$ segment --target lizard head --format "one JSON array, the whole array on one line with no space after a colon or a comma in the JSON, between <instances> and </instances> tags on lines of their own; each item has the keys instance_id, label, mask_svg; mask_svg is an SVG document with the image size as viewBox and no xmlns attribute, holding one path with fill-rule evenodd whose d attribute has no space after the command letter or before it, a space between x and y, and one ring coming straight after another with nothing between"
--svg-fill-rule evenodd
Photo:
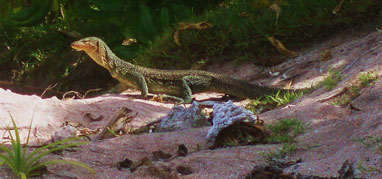
<instances>
[{"instance_id":1,"label":"lizard head","mask_svg":"<svg viewBox=\"0 0 382 179\"><path fill-rule=\"evenodd\" d=\"M71 46L74 49L78 51L81 51L90 52L98 50L99 42L102 41L102 40L96 37L87 37L82 39L81 39L72 43Z\"/></svg>"},{"instance_id":2,"label":"lizard head","mask_svg":"<svg viewBox=\"0 0 382 179\"><path fill-rule=\"evenodd\" d=\"M107 48L108 48L106 44L100 39L96 37L88 37L81 39L72 43L71 46L74 49L78 51L83 51L87 53L95 62L104 67L107 68L107 58L105 57Z\"/></svg>"}]
</instances>

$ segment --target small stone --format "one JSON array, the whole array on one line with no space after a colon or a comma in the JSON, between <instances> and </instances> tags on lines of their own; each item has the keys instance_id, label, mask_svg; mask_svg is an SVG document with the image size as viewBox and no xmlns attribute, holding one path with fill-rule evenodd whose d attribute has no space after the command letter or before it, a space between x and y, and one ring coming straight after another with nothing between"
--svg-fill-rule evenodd
<instances>
[{"instance_id":1,"label":"small stone","mask_svg":"<svg viewBox=\"0 0 382 179\"><path fill-rule=\"evenodd\" d=\"M214 104L213 108L213 112L214 116L212 120L213 120L213 126L208 130L207 137L209 140L213 141L218 134L220 130L221 130L237 122L255 122L257 121L257 117L253 115L250 111L243 108L244 107L237 106L232 103L232 101L228 101L224 103L218 103Z\"/></svg>"},{"instance_id":2,"label":"small stone","mask_svg":"<svg viewBox=\"0 0 382 179\"><path fill-rule=\"evenodd\" d=\"M206 126L210 125L203 112L202 112L200 104L195 101L194 101L190 107L186 108L182 106L176 106L172 108L168 114L164 117L162 119L156 130L158 132L164 132L181 130Z\"/></svg>"},{"instance_id":3,"label":"small stone","mask_svg":"<svg viewBox=\"0 0 382 179\"><path fill-rule=\"evenodd\" d=\"M76 137L77 133L77 129L75 127L68 125L70 126L64 126L60 128L56 131L52 137L53 139L53 141L59 141L70 138Z\"/></svg>"}]
</instances>

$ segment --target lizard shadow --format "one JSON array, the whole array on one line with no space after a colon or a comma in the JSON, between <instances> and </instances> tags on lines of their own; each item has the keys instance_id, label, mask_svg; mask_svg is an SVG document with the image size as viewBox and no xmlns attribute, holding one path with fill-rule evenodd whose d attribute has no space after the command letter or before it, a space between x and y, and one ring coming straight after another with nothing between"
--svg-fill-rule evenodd
<instances>
[{"instance_id":1,"label":"lizard shadow","mask_svg":"<svg viewBox=\"0 0 382 179\"><path fill-rule=\"evenodd\" d=\"M176 100L170 99L166 99L160 100L162 99L157 99L155 98L160 98L158 95L149 93L146 98L142 98L140 94L139 93L133 94L135 93L126 93L122 94L116 93L111 93L109 94L104 94L104 96L121 97L125 97L129 99L138 99L152 101L158 102L166 104L173 104L177 102ZM227 95L223 95L219 97L211 97L200 99L196 99L196 97L194 97L193 96L191 104L193 101L200 102L212 101L219 102L225 102L229 100L235 101L234 102L243 100L243 99L235 97L236 96Z\"/></svg>"}]
</instances>

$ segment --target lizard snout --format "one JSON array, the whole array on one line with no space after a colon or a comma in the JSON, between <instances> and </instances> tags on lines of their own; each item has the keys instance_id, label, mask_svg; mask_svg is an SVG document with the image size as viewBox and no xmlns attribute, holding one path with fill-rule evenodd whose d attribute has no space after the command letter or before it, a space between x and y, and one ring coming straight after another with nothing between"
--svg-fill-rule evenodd
<instances>
[{"instance_id":1,"label":"lizard snout","mask_svg":"<svg viewBox=\"0 0 382 179\"><path fill-rule=\"evenodd\" d=\"M82 49L80 43L79 45L77 41L72 43L71 44L71 48L75 49L77 51L81 51Z\"/></svg>"}]
</instances>

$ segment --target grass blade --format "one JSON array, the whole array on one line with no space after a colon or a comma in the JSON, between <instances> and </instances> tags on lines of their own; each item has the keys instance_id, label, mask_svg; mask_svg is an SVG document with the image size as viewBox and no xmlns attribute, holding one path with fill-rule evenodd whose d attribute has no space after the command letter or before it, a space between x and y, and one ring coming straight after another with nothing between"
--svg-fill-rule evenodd
<instances>
[{"instance_id":1,"label":"grass blade","mask_svg":"<svg viewBox=\"0 0 382 179\"><path fill-rule=\"evenodd\" d=\"M40 153L38 156L34 157L33 156L39 153L36 153L33 155L30 154L26 160L25 161L27 168L31 168L29 167L32 166L35 162L36 161L43 157L43 156L47 156L46 155L55 151L61 150L66 148L80 145L86 144L89 142L79 142L75 143L69 144L59 146L44 152Z\"/></svg>"},{"instance_id":2,"label":"grass blade","mask_svg":"<svg viewBox=\"0 0 382 179\"><path fill-rule=\"evenodd\" d=\"M21 173L17 174L22 177L20 178L22 179L27 179L26 174L21 172Z\"/></svg>"},{"instance_id":3,"label":"grass blade","mask_svg":"<svg viewBox=\"0 0 382 179\"><path fill-rule=\"evenodd\" d=\"M7 153L10 157L10 158L14 158L13 154L10 149L7 148L1 145L0 146L0 151L3 151Z\"/></svg>"},{"instance_id":4,"label":"grass blade","mask_svg":"<svg viewBox=\"0 0 382 179\"><path fill-rule=\"evenodd\" d=\"M73 137L75 138L70 138L55 142L49 144L39 148L35 150L31 153L30 154L27 158L26 161L27 161L35 155L41 151L50 147L56 146L61 144L76 140L83 138L81 137ZM88 143L87 141L86 143Z\"/></svg>"},{"instance_id":5,"label":"grass blade","mask_svg":"<svg viewBox=\"0 0 382 179\"><path fill-rule=\"evenodd\" d=\"M84 164L74 161L58 160L52 160L50 161L44 162L36 165L29 169L28 172L28 173L30 172L34 172L32 171L40 167L45 166L52 164L61 163L75 165L85 168L92 173L96 174L96 171L90 167Z\"/></svg>"},{"instance_id":6,"label":"grass blade","mask_svg":"<svg viewBox=\"0 0 382 179\"><path fill-rule=\"evenodd\" d=\"M9 166L12 170L12 171L16 171L15 165L12 159L6 156L7 155L0 154L0 159L4 160L2 162Z\"/></svg>"},{"instance_id":7,"label":"grass blade","mask_svg":"<svg viewBox=\"0 0 382 179\"><path fill-rule=\"evenodd\" d=\"M28 132L26 144L24 148L22 158L26 157L25 156L25 154L27 150L29 142L31 130L32 130L32 125L34 114L36 109L35 107L32 115L32 117L29 127L29 131Z\"/></svg>"},{"instance_id":8,"label":"grass blade","mask_svg":"<svg viewBox=\"0 0 382 179\"><path fill-rule=\"evenodd\" d=\"M17 169L21 169L22 165L21 161L22 153L22 147L18 130L16 123L12 115L9 112L10 119L11 117L11 122L12 122L15 133L15 139L12 138L14 137L11 137L13 149L13 158L15 166ZM10 130L8 130L9 132L10 134Z\"/></svg>"}]
</instances>

